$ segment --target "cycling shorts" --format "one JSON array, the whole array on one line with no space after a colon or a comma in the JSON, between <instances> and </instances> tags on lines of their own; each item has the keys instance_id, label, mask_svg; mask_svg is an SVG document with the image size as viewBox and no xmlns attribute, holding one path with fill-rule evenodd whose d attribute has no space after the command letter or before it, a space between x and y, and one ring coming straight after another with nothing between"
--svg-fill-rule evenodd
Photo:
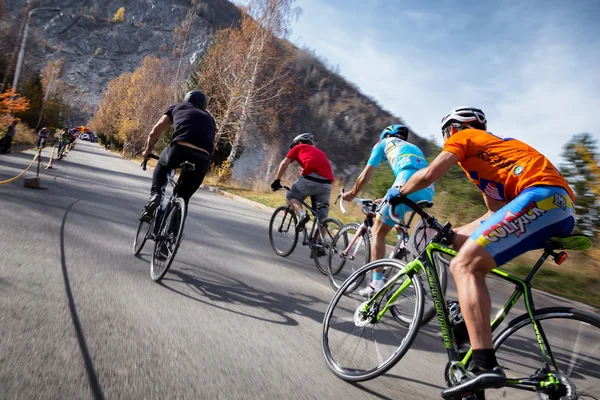
<instances>
[{"instance_id":1,"label":"cycling shorts","mask_svg":"<svg viewBox=\"0 0 600 400\"><path fill-rule=\"evenodd\" d=\"M434 185L430 186L407 196L412 201L417 202L425 200L428 201L432 201L434 196ZM395 222L389 216L389 203L384 203L380 208L377 215L377 219L390 226L395 226ZM400 187L404 185L417 170L415 169L408 169L400 172L396 178L394 186ZM395 207L394 212L394 217L402 220L407 211L412 211L412 209L404 204L400 204Z\"/></svg>"},{"instance_id":2,"label":"cycling shorts","mask_svg":"<svg viewBox=\"0 0 600 400\"><path fill-rule=\"evenodd\" d=\"M321 183L310 180L304 177L300 177L292 186L290 191L287 192L286 199L288 203L292 199L303 201L310 196L313 207L317 207L317 204L324 204L329 206L332 187L332 185L328 183ZM322 220L328 216L329 207L325 207L318 210L314 209Z\"/></svg>"},{"instance_id":3,"label":"cycling shorts","mask_svg":"<svg viewBox=\"0 0 600 400\"><path fill-rule=\"evenodd\" d=\"M470 237L484 248L494 259L498 266L502 265L518 256L531 250L544 248L548 239L554 236L561 236L571 234L575 225L574 214L574 205L566 190L562 187L548 186L534 186L525 190L505 206L496 212L481 224Z\"/></svg>"}]
</instances>

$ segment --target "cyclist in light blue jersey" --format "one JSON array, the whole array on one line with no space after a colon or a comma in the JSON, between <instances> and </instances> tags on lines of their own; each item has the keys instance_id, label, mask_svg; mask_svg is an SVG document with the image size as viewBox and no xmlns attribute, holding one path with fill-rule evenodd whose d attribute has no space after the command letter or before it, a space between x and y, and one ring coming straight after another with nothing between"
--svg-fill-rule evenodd
<instances>
[{"instance_id":1,"label":"cyclist in light blue jersey","mask_svg":"<svg viewBox=\"0 0 600 400\"><path fill-rule=\"evenodd\" d=\"M428 165L423 153L418 146L407 142L409 131L404 125L397 124L389 126L382 131L379 142L374 146L366 166L358 178L352 189L344 195L344 200L349 201L353 200L368 183L376 169L384 159L392 170L396 178L392 187L388 192L393 191L397 194L397 188L403 186L414 173ZM373 240L371 248L371 260L385 258L385 237L395 224L389 215L389 206L385 200L378 212L376 220L372 229ZM359 292L362 296L369 297L383 286L383 271L373 273L373 279L367 287ZM408 196L412 200L416 202L424 200L432 201L434 193L434 187L432 185ZM412 210L402 203L393 210L394 216L399 219L403 218L405 213Z\"/></svg>"}]
</instances>

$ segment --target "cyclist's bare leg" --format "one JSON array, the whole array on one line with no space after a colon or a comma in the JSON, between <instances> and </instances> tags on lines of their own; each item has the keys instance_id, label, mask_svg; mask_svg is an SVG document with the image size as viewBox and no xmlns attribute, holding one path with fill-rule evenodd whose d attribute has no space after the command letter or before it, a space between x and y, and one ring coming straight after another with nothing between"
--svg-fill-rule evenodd
<instances>
[{"instance_id":1,"label":"cyclist's bare leg","mask_svg":"<svg viewBox=\"0 0 600 400\"><path fill-rule=\"evenodd\" d=\"M458 254L451 262L450 269L455 281L460 305L466 324L472 348L476 350L493 349L490 323L491 315L491 298L486 284L485 277L496 265L495 261L487 251L472 239L468 239L461 248Z\"/></svg>"},{"instance_id":2,"label":"cyclist's bare leg","mask_svg":"<svg viewBox=\"0 0 600 400\"><path fill-rule=\"evenodd\" d=\"M386 236L390 231L393 228L377 219L375 219L374 224L371 231L373 239L371 247L371 260L373 261L384 258L386 255L386 245L385 240ZM383 269L380 270L383 271Z\"/></svg>"},{"instance_id":3,"label":"cyclist's bare leg","mask_svg":"<svg viewBox=\"0 0 600 400\"><path fill-rule=\"evenodd\" d=\"M392 228L392 226L386 224L377 219L376 219L371 230L372 235L371 254L371 261L373 261L384 258L386 254L386 249L385 238L387 234ZM360 295L366 297L370 297L375 291L380 289L383 285L383 274L385 270L382 266L382 268L373 269L372 279L368 286L360 291L359 292Z\"/></svg>"},{"instance_id":4,"label":"cyclist's bare leg","mask_svg":"<svg viewBox=\"0 0 600 400\"><path fill-rule=\"evenodd\" d=\"M292 198L290 199L289 200L289 205L293 208L297 215L303 208L303 207L301 203L298 199Z\"/></svg>"}]
</instances>

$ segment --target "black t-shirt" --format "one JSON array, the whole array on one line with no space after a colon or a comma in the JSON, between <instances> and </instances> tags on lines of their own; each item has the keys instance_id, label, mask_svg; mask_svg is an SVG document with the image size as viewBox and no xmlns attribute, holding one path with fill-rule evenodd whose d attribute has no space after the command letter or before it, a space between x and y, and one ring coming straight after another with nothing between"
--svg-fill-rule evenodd
<instances>
[{"instance_id":1,"label":"black t-shirt","mask_svg":"<svg viewBox=\"0 0 600 400\"><path fill-rule=\"evenodd\" d=\"M174 130L172 141L185 141L201 148L212 154L214 149L215 125L214 119L208 112L196 107L192 104L188 102L181 102L170 106L165 113L173 122Z\"/></svg>"}]
</instances>

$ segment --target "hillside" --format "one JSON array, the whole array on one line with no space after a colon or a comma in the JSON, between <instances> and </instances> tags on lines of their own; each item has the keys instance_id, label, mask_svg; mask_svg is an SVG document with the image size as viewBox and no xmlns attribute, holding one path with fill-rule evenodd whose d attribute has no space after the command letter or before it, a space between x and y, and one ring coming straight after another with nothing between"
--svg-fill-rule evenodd
<instances>
[{"instance_id":1,"label":"hillside","mask_svg":"<svg viewBox=\"0 0 600 400\"><path fill-rule=\"evenodd\" d=\"M32 20L21 84L30 79L51 59L64 59L65 65L61 78L71 89L64 97L76 109L67 122L72 125L86 123L96 110L109 81L122 73L135 70L146 55L178 59L182 55L175 50L178 46L172 32L186 17L190 8L190 0L161 1L157 0L43 0L36 3L36 7L60 7L65 15L49 12L37 12ZM357 173L360 163L365 160L381 129L389 124L401 121L330 69L309 51L295 48L294 68L305 94L298 102L298 106L289 126L282 135L281 155L285 150L287 141L298 133L306 131L314 132L319 146L329 154L338 175L349 176ZM218 29L238 24L240 13L236 6L225 0L201 0L182 56L183 64L189 68L200 58L210 43L212 34ZM1 47L8 53L13 50L27 4L27 0L5 0L4 13L1 17L6 39ZM262 150L249 148L237 162L234 176L245 177L248 167L256 167L260 164L256 156ZM124 7L124 22L114 22L113 18L119 7ZM0 60L1 74L8 70L11 80L13 68L7 68L7 59ZM428 149L426 141L413 134L412 140Z\"/></svg>"}]
</instances>

